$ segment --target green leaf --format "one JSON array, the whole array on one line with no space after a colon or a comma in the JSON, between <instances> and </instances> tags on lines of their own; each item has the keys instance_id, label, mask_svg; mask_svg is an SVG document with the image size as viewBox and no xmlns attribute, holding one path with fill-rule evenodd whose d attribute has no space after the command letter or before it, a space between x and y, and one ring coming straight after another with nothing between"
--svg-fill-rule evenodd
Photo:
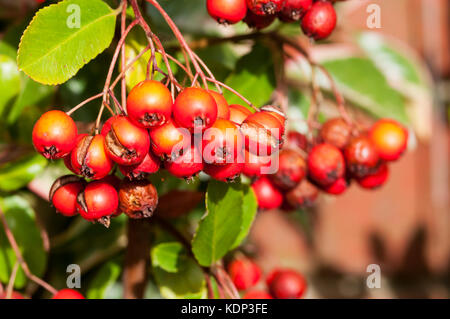
<instances>
[{"instance_id":1,"label":"green leaf","mask_svg":"<svg viewBox=\"0 0 450 319\"><path fill-rule=\"evenodd\" d=\"M24 258L33 274L39 277L42 276L46 267L47 257L43 247L42 239L38 228L35 221L35 213L26 200L22 196L15 195L10 197L0 198L0 206L5 215L8 224L15 238ZM6 283L8 282L11 272L17 260L15 255L4 232L3 227L0 227L0 281ZM19 289L25 286L26 280L23 270L20 267L15 281L15 287Z\"/></svg>"},{"instance_id":2,"label":"green leaf","mask_svg":"<svg viewBox=\"0 0 450 319\"><path fill-rule=\"evenodd\" d=\"M242 240L244 233L246 234L251 223L251 215L254 214L253 209L253 203L248 194L248 187L241 184L228 184L215 181L211 181L208 186L206 201L207 213L200 222L196 233L192 242L192 249L194 254L201 266L209 266L224 256L231 248ZM250 205L250 207L244 207L244 205Z\"/></svg>"},{"instance_id":3,"label":"green leaf","mask_svg":"<svg viewBox=\"0 0 450 319\"><path fill-rule=\"evenodd\" d=\"M252 188L248 185L242 185L243 191L242 217L241 227L240 232L235 241L232 247L235 248L241 244L248 234L254 219L256 215L258 206L257 205L257 200Z\"/></svg>"},{"instance_id":4,"label":"green leaf","mask_svg":"<svg viewBox=\"0 0 450 319\"><path fill-rule=\"evenodd\" d=\"M108 292L108 290L112 289L115 283L119 277L121 272L121 267L117 262L111 261L105 264L98 270L93 279L90 283L89 287L87 291L87 299L104 299Z\"/></svg>"},{"instance_id":5,"label":"green leaf","mask_svg":"<svg viewBox=\"0 0 450 319\"><path fill-rule=\"evenodd\" d=\"M45 158L38 154L31 154L20 159L14 162L10 162L0 167L0 190L7 191L11 191L19 189L27 184L43 171L46 166L48 162Z\"/></svg>"},{"instance_id":6,"label":"green leaf","mask_svg":"<svg viewBox=\"0 0 450 319\"><path fill-rule=\"evenodd\" d=\"M0 54L0 116L1 116L5 108L10 101L14 97L19 93L20 89L20 74L17 68L16 62L10 57L6 55Z\"/></svg>"},{"instance_id":7,"label":"green leaf","mask_svg":"<svg viewBox=\"0 0 450 319\"><path fill-rule=\"evenodd\" d=\"M184 249L181 243L175 242L170 242L166 243L162 243L157 245L152 248L151 253L151 258L153 267L159 267L168 272L174 273L178 271L178 266L180 255Z\"/></svg>"},{"instance_id":8,"label":"green leaf","mask_svg":"<svg viewBox=\"0 0 450 319\"><path fill-rule=\"evenodd\" d=\"M409 122L406 114L404 97L397 91L390 87L382 73L379 71L370 59L353 57L343 59L327 61L323 63L324 67L330 72L338 84L340 89L348 100L377 117L389 117L405 123Z\"/></svg>"},{"instance_id":9,"label":"green leaf","mask_svg":"<svg viewBox=\"0 0 450 319\"><path fill-rule=\"evenodd\" d=\"M229 75L225 82L225 83L233 88L248 99L254 104L258 106L262 106L269 101L275 86L275 74L271 51L266 47L260 44L256 44L252 49L251 52L241 58L237 63L234 72ZM244 103L242 100L229 91L225 90L224 95L229 103L230 104L240 104Z\"/></svg>"},{"instance_id":10,"label":"green leaf","mask_svg":"<svg viewBox=\"0 0 450 319\"><path fill-rule=\"evenodd\" d=\"M38 11L24 33L19 46L18 55L18 62L19 68L36 81L46 84L59 84L66 81L76 74L78 70L108 47L113 39L115 29L116 13L107 4L100 0L66 0L46 7ZM79 18L79 26L75 25Z\"/></svg>"}]
</instances>

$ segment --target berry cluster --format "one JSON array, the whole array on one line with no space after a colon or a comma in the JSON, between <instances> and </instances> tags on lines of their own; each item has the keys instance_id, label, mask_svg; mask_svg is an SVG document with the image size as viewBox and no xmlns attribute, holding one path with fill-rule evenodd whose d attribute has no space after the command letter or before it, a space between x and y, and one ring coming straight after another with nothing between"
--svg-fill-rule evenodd
<instances>
[{"instance_id":1,"label":"berry cluster","mask_svg":"<svg viewBox=\"0 0 450 319\"><path fill-rule=\"evenodd\" d=\"M319 195L319 191L334 195L343 194L354 179L361 187L368 189L374 189L384 184L389 176L388 162L397 160L407 148L408 131L393 119L382 119L378 121L366 132L355 132L351 125L341 118L333 118L324 123L319 132L315 143L309 143L304 135L297 132L289 132L287 139L287 145L279 154L279 167L276 173L268 176L252 175L254 177L259 177L252 186L258 199L260 209L270 209L281 208L287 211L311 206Z\"/></svg>"},{"instance_id":2,"label":"berry cluster","mask_svg":"<svg viewBox=\"0 0 450 319\"><path fill-rule=\"evenodd\" d=\"M228 272L234 284L238 290L246 291L242 299L298 299L302 297L306 291L307 285L305 278L299 273L290 269L276 269L270 272L266 277L267 291L260 289L248 290L256 285L262 277L262 272L256 263L247 258L240 258L232 261L228 266Z\"/></svg>"},{"instance_id":3,"label":"berry cluster","mask_svg":"<svg viewBox=\"0 0 450 319\"><path fill-rule=\"evenodd\" d=\"M207 0L207 7L209 14L221 24L233 24L243 20L250 28L262 29L268 26L278 17L281 21L290 23L293 22L301 21L301 28L306 35L317 40L323 39L329 36L333 31L336 25L337 19L336 13L332 3L335 1L317 0L217 0Z\"/></svg>"},{"instance_id":4,"label":"berry cluster","mask_svg":"<svg viewBox=\"0 0 450 319\"><path fill-rule=\"evenodd\" d=\"M283 144L286 118L282 112L273 106L265 106L254 113L242 105L229 105L222 94L195 87L184 88L174 100L167 86L153 80L146 80L135 86L127 97L127 114L114 115L105 122L100 133L92 134L79 134L72 118L64 112L53 110L42 115L35 125L33 131L33 142L36 150L49 159L63 158L65 164L75 175L64 176L56 180L51 188L49 198L58 211L65 216L81 215L84 219L109 224L110 218L123 212L132 218L150 217L157 206L158 196L155 188L146 178L148 174L156 173L162 166L175 177L189 179L203 171L215 179L226 182L232 181L245 170L252 169L245 163L251 163L250 156L269 155L278 151ZM115 165L126 178L121 182L115 175L110 175Z\"/></svg>"}]
</instances>

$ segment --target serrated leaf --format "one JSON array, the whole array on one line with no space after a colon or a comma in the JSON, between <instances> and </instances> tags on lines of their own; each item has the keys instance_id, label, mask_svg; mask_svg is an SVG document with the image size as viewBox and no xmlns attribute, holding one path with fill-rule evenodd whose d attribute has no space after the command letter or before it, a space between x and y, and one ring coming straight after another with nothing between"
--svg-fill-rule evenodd
<instances>
[{"instance_id":1,"label":"serrated leaf","mask_svg":"<svg viewBox=\"0 0 450 319\"><path fill-rule=\"evenodd\" d=\"M178 271L178 265L181 254L184 249L181 243L177 242L169 242L163 243L157 245L152 248L151 253L151 259L153 267L158 267L168 272L174 273Z\"/></svg>"},{"instance_id":2,"label":"serrated leaf","mask_svg":"<svg viewBox=\"0 0 450 319\"><path fill-rule=\"evenodd\" d=\"M87 291L87 299L104 299L108 292L108 290L112 288L119 277L121 272L121 267L117 262L111 261L105 264L98 270L93 279L90 283L89 287Z\"/></svg>"},{"instance_id":3,"label":"serrated leaf","mask_svg":"<svg viewBox=\"0 0 450 319\"><path fill-rule=\"evenodd\" d=\"M29 267L31 272L40 278L43 275L47 261L47 256L44 250L41 236L35 221L35 213L26 200L22 196L15 195L10 197L0 198L0 206L6 218L8 225L12 231L23 256ZM15 255L4 232L3 227L0 227L0 281L4 283L8 282L11 272L17 260ZM15 287L19 289L23 287L26 282L26 278L20 266L15 282Z\"/></svg>"},{"instance_id":4,"label":"serrated leaf","mask_svg":"<svg viewBox=\"0 0 450 319\"><path fill-rule=\"evenodd\" d=\"M39 154L32 154L24 157L14 162L10 162L0 167L0 190L7 191L11 191L19 189L26 185L38 175L42 172L48 163L46 159Z\"/></svg>"},{"instance_id":5,"label":"serrated leaf","mask_svg":"<svg viewBox=\"0 0 450 319\"><path fill-rule=\"evenodd\" d=\"M16 62L10 57L6 55L0 54L0 113L0 117L2 115L4 110L7 105L20 91L20 74L17 68Z\"/></svg>"},{"instance_id":6,"label":"serrated leaf","mask_svg":"<svg viewBox=\"0 0 450 319\"><path fill-rule=\"evenodd\" d=\"M252 188L247 185L242 185L243 193L242 215L242 219L240 231L232 247L233 248L239 246L248 234L254 219L256 215L258 206L257 205L257 200Z\"/></svg>"},{"instance_id":7,"label":"serrated leaf","mask_svg":"<svg viewBox=\"0 0 450 319\"><path fill-rule=\"evenodd\" d=\"M113 39L115 29L116 13L107 4L100 0L65 0L46 7L38 11L22 36L18 52L18 67L33 79L41 83L53 85L63 83L76 74L78 70L108 47ZM79 26L75 24L78 18L80 22Z\"/></svg>"},{"instance_id":8,"label":"serrated leaf","mask_svg":"<svg viewBox=\"0 0 450 319\"><path fill-rule=\"evenodd\" d=\"M261 44L257 44L252 48L251 52L239 59L235 67L235 71L228 76L225 83L237 91L251 101L254 105L261 106L268 102L275 88L275 74L271 51ZM229 104L240 104L244 103L241 99L225 89L224 94Z\"/></svg>"}]
</instances>

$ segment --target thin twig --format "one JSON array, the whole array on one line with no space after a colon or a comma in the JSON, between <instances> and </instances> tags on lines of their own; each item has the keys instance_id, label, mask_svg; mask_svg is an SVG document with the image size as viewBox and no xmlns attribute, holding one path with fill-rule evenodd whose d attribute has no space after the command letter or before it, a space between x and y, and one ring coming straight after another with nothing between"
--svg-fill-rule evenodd
<instances>
[{"instance_id":1,"label":"thin twig","mask_svg":"<svg viewBox=\"0 0 450 319\"><path fill-rule=\"evenodd\" d=\"M19 262L18 264L17 260L13 267L9 281L7 286L6 293L6 299L11 299L13 291L15 281L19 267Z\"/></svg>"}]
</instances>

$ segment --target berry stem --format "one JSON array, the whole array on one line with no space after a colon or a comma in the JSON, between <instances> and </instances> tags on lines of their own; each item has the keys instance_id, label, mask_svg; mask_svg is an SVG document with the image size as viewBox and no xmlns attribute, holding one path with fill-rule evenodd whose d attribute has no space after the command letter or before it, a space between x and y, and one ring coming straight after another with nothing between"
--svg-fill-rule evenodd
<instances>
[{"instance_id":1,"label":"berry stem","mask_svg":"<svg viewBox=\"0 0 450 319\"><path fill-rule=\"evenodd\" d=\"M99 93L99 94L92 96L89 98L83 101L77 105L67 112L65 113L69 116L82 107L86 104L94 100L103 96L103 93Z\"/></svg>"},{"instance_id":2,"label":"berry stem","mask_svg":"<svg viewBox=\"0 0 450 319\"><path fill-rule=\"evenodd\" d=\"M12 296L12 294L14 286L15 281L19 267L19 262L18 264L17 260L13 267L9 281L7 286L6 293L6 299L10 299Z\"/></svg>"},{"instance_id":3,"label":"berry stem","mask_svg":"<svg viewBox=\"0 0 450 319\"><path fill-rule=\"evenodd\" d=\"M125 33L126 27L126 16L127 2L126 0L122 0L122 4L121 21L121 37L123 37ZM123 77L121 83L121 93L122 105L126 110L126 79L127 78ZM121 73L124 72L126 61L126 55L125 46L124 44L121 48Z\"/></svg>"}]
</instances>

